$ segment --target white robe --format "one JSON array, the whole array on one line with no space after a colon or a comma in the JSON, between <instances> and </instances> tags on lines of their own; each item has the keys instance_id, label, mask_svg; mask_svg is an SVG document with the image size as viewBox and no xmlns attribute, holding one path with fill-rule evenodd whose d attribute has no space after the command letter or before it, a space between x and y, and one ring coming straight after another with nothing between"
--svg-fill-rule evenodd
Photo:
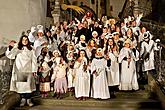
<instances>
[{"instance_id":1,"label":"white robe","mask_svg":"<svg viewBox=\"0 0 165 110\"><path fill-rule=\"evenodd\" d=\"M67 71L67 76L68 88L74 87L74 82L73 84L74 81L74 76L75 78L74 74L75 76L74 71L74 69L69 68L68 73Z\"/></svg>"},{"instance_id":2,"label":"white robe","mask_svg":"<svg viewBox=\"0 0 165 110\"><path fill-rule=\"evenodd\" d=\"M92 94L93 98L97 98L106 99L110 98L110 96L108 86L106 74L106 70L107 66L106 65L107 61L103 58L99 59L95 58L92 60L91 67L91 72L93 75L93 89ZM94 71L96 71L96 74L93 74Z\"/></svg>"},{"instance_id":3,"label":"white robe","mask_svg":"<svg viewBox=\"0 0 165 110\"><path fill-rule=\"evenodd\" d=\"M117 55L116 57L113 53L109 52L109 56L111 61L111 65L110 68L106 69L109 70L107 72L107 76L108 86L114 86L119 85L119 63L117 61Z\"/></svg>"},{"instance_id":4,"label":"white robe","mask_svg":"<svg viewBox=\"0 0 165 110\"><path fill-rule=\"evenodd\" d=\"M20 50L16 47L14 47L10 52L8 48L5 55L10 59L15 59L15 62L13 66L11 81L10 86L10 91L15 91L19 93L30 93L36 90L35 86L35 82L34 77L32 73L37 72L37 59L35 55L34 56L34 52L32 49L31 51L26 48L26 47L21 50Z\"/></svg>"},{"instance_id":5,"label":"white robe","mask_svg":"<svg viewBox=\"0 0 165 110\"><path fill-rule=\"evenodd\" d=\"M34 44L35 54L37 58L41 53L42 47L43 47L42 44L46 42L48 42L44 36L41 37L35 40Z\"/></svg>"},{"instance_id":6,"label":"white robe","mask_svg":"<svg viewBox=\"0 0 165 110\"><path fill-rule=\"evenodd\" d=\"M149 44L144 41L142 42L140 54L141 56L145 51L149 52L149 59L148 60L144 60L143 71L147 71L150 70L155 69L154 62L154 50L158 50L157 45L152 39L151 41L150 39Z\"/></svg>"},{"instance_id":7,"label":"white robe","mask_svg":"<svg viewBox=\"0 0 165 110\"><path fill-rule=\"evenodd\" d=\"M119 90L138 90L139 88L139 86L137 80L137 76L136 72L135 61L137 60L130 48L123 47L120 52L119 57L119 63L121 63L121 74L120 81ZM124 57L128 58L128 57L130 53L131 61L128 65L128 61L123 59L125 58Z\"/></svg>"},{"instance_id":8,"label":"white robe","mask_svg":"<svg viewBox=\"0 0 165 110\"><path fill-rule=\"evenodd\" d=\"M81 96L85 97L89 97L90 85L90 73L88 71L84 71L83 68L84 63L88 64L87 63L87 59L85 58L86 59L82 59L84 60L80 62L82 63L80 63L76 61L74 66L75 72L75 78L74 82L75 86L75 95L78 99L78 97L83 97Z\"/></svg>"}]
</instances>

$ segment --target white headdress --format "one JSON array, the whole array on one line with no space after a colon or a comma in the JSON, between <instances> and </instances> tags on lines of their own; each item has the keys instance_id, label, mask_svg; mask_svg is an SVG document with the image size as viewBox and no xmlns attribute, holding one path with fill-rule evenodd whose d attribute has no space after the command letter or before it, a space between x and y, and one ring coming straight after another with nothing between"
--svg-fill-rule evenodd
<instances>
[{"instance_id":1,"label":"white headdress","mask_svg":"<svg viewBox=\"0 0 165 110\"><path fill-rule=\"evenodd\" d=\"M42 32L43 34L44 30L42 25L41 25L37 25L38 32Z\"/></svg>"},{"instance_id":2,"label":"white headdress","mask_svg":"<svg viewBox=\"0 0 165 110\"><path fill-rule=\"evenodd\" d=\"M92 37L95 33L98 37L98 32L97 31L93 31L92 33Z\"/></svg>"},{"instance_id":3,"label":"white headdress","mask_svg":"<svg viewBox=\"0 0 165 110\"><path fill-rule=\"evenodd\" d=\"M96 51L96 54L100 52L102 55L103 56L98 56L97 54L97 57L101 57L104 56L104 52L102 48L98 48Z\"/></svg>"},{"instance_id":4,"label":"white headdress","mask_svg":"<svg viewBox=\"0 0 165 110\"><path fill-rule=\"evenodd\" d=\"M54 50L53 52L53 56L55 53L58 53L60 57L61 54L59 50Z\"/></svg>"},{"instance_id":5,"label":"white headdress","mask_svg":"<svg viewBox=\"0 0 165 110\"><path fill-rule=\"evenodd\" d=\"M36 27L32 26L31 28L31 32L34 33L36 31Z\"/></svg>"}]
</instances>

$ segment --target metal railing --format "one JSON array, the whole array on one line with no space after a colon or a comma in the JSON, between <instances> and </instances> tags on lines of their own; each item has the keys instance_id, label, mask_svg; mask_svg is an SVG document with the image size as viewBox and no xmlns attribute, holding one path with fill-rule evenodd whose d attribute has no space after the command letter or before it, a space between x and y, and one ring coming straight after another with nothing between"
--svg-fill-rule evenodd
<instances>
[{"instance_id":1,"label":"metal railing","mask_svg":"<svg viewBox=\"0 0 165 110\"><path fill-rule=\"evenodd\" d=\"M160 43L159 44L159 52L155 52L155 64L157 75L156 77L155 75L155 78L159 84L160 87L163 93L165 94L165 55L164 57L165 53L165 45Z\"/></svg>"}]
</instances>

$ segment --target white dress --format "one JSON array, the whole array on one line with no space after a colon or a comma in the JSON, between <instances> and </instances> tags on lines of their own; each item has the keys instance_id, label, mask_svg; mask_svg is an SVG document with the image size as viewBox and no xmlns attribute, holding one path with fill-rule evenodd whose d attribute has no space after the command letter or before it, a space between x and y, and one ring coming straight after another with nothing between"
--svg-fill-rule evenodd
<instances>
[{"instance_id":1,"label":"white dress","mask_svg":"<svg viewBox=\"0 0 165 110\"><path fill-rule=\"evenodd\" d=\"M10 59L15 59L15 61L13 67L11 80L10 87L10 91L15 91L19 93L30 93L36 90L35 83L35 81L32 73L35 72L37 72L37 67L38 69L37 63L37 59L35 55L34 56L34 52L32 49L31 51L29 50L25 47L24 46L23 50L20 50L16 47L14 47L10 52L8 48L5 55Z\"/></svg>"},{"instance_id":2,"label":"white dress","mask_svg":"<svg viewBox=\"0 0 165 110\"><path fill-rule=\"evenodd\" d=\"M90 85L90 73L88 71L84 71L83 68L84 63L88 64L87 63L87 59L85 58L80 62L82 63L80 63L76 61L74 66L75 72L75 78L74 82L75 86L75 95L78 99L78 97L83 97L81 96L85 97L89 97Z\"/></svg>"},{"instance_id":3,"label":"white dress","mask_svg":"<svg viewBox=\"0 0 165 110\"><path fill-rule=\"evenodd\" d=\"M110 98L110 96L108 86L106 74L106 70L107 66L106 67L107 61L103 58L95 58L92 60L91 67L91 72L93 75L93 89L92 94L93 98L97 98L106 99ZM96 71L96 72L94 75L93 72Z\"/></svg>"},{"instance_id":4,"label":"white dress","mask_svg":"<svg viewBox=\"0 0 165 110\"><path fill-rule=\"evenodd\" d=\"M114 86L119 85L119 64L117 60L117 56L110 52L109 51L109 56L111 61L111 65L110 68L106 69L109 70L107 72L107 76L108 86Z\"/></svg>"},{"instance_id":5,"label":"white dress","mask_svg":"<svg viewBox=\"0 0 165 110\"><path fill-rule=\"evenodd\" d=\"M123 47L120 52L119 57L119 63L121 63L121 74L120 81L119 90L138 90L139 88L137 80L137 76L136 72L135 61L137 60L134 55L130 48ZM131 61L129 64L127 60L124 60L125 56L126 58L131 57Z\"/></svg>"},{"instance_id":6,"label":"white dress","mask_svg":"<svg viewBox=\"0 0 165 110\"><path fill-rule=\"evenodd\" d=\"M154 51L157 50L158 50L156 43L152 40L151 41L150 39L149 44L147 42L143 41L141 47L140 55L143 56L141 55L145 52L149 52L149 59L148 60L144 60L143 71L147 71L150 70L155 69L154 62Z\"/></svg>"},{"instance_id":7,"label":"white dress","mask_svg":"<svg viewBox=\"0 0 165 110\"><path fill-rule=\"evenodd\" d=\"M70 68L69 69L67 73L67 76L68 88L70 88L74 87L74 77L75 73L74 75L74 69Z\"/></svg>"},{"instance_id":8,"label":"white dress","mask_svg":"<svg viewBox=\"0 0 165 110\"><path fill-rule=\"evenodd\" d=\"M41 36L43 37L39 37L39 38L35 40L34 44L35 54L37 58L41 53L42 48L43 48L42 44L46 42L48 42L45 37L46 36Z\"/></svg>"}]
</instances>

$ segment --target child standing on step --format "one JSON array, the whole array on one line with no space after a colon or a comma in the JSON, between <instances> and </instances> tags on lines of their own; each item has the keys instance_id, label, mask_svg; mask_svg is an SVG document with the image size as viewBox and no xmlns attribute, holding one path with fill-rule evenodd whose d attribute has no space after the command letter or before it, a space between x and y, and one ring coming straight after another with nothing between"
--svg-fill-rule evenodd
<instances>
[{"instance_id":1,"label":"child standing on step","mask_svg":"<svg viewBox=\"0 0 165 110\"><path fill-rule=\"evenodd\" d=\"M37 59L39 65L38 70L39 80L40 84L39 89L42 97L47 97L48 95L49 90L50 92L50 71L51 69L48 64L50 58L48 54L48 49L47 47L43 47L41 51L41 53Z\"/></svg>"},{"instance_id":2,"label":"child standing on step","mask_svg":"<svg viewBox=\"0 0 165 110\"><path fill-rule=\"evenodd\" d=\"M58 57L54 60L56 60L57 65L53 67L53 74L51 78L51 83L55 82L54 83L54 93L58 94L57 95L57 99L61 99L63 94L67 92L67 87L66 72L67 64L65 62L62 57Z\"/></svg>"}]
</instances>

